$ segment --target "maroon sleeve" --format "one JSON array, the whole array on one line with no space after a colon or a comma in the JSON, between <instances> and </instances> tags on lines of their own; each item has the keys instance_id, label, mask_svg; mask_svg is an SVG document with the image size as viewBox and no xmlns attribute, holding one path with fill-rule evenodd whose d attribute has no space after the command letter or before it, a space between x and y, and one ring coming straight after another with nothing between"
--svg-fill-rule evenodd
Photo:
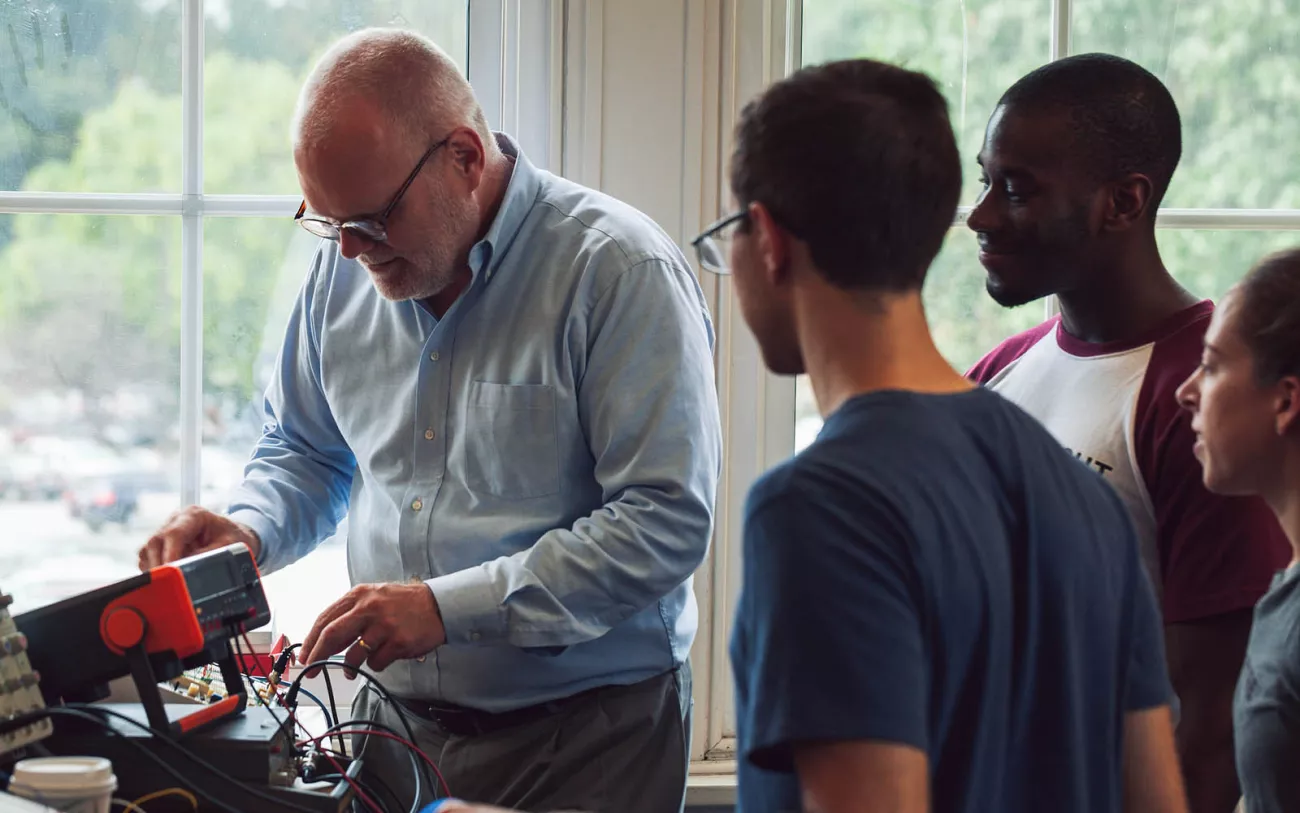
<instances>
[{"instance_id":1,"label":"maroon sleeve","mask_svg":"<svg viewBox=\"0 0 1300 813\"><path fill-rule=\"evenodd\" d=\"M982 385L986 384L999 373L1018 359L1059 323L1059 316L1053 318L1029 330L1008 338L987 354L965 373L965 378Z\"/></svg>"},{"instance_id":2,"label":"maroon sleeve","mask_svg":"<svg viewBox=\"0 0 1300 813\"><path fill-rule=\"evenodd\" d=\"M1202 619L1253 606L1267 588L1275 572L1290 560L1289 546L1272 512L1259 498L1227 497L1209 493L1202 483L1202 468L1193 453L1194 436L1189 415L1176 404L1175 390L1196 369L1210 315L1208 307L1196 319L1155 345L1139 397L1135 425L1135 455L1154 508L1165 624Z\"/></svg>"}]
</instances>

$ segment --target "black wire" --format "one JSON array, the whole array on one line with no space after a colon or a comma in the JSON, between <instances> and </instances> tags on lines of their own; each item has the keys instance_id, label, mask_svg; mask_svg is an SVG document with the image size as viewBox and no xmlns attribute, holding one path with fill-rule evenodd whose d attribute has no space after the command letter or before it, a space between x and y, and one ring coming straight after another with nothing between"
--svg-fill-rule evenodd
<instances>
[{"instance_id":1,"label":"black wire","mask_svg":"<svg viewBox=\"0 0 1300 813\"><path fill-rule=\"evenodd\" d=\"M379 809L380 813L393 813L383 796L376 793L373 788L364 782L359 778L353 778L348 780L369 797ZM352 807L354 811L359 807L364 808L364 804L361 800L359 794L354 795Z\"/></svg>"},{"instance_id":2,"label":"black wire","mask_svg":"<svg viewBox=\"0 0 1300 813\"><path fill-rule=\"evenodd\" d=\"M359 777L353 777L335 772L334 773L315 776L313 781L332 781L336 779L351 786L354 791L351 808L355 813L359 805L363 810L368 808L377 809L375 813L392 813L381 797ZM330 763L337 770L345 770L337 759L330 758ZM391 788L386 790L392 795ZM363 794L369 799L363 799Z\"/></svg>"},{"instance_id":3,"label":"black wire","mask_svg":"<svg viewBox=\"0 0 1300 813\"><path fill-rule=\"evenodd\" d=\"M299 687L299 694L305 696L320 708L325 718L327 726L332 726L336 723L331 714L329 709L321 699L311 692L304 688ZM257 676L249 675L245 675L250 680L269 685L269 679Z\"/></svg>"},{"instance_id":4,"label":"black wire","mask_svg":"<svg viewBox=\"0 0 1300 813\"><path fill-rule=\"evenodd\" d=\"M0 730L21 728L36 720L55 715L67 716L92 722L104 728L109 734L120 737L130 746L155 763L166 773L181 785L191 788L197 796L226 813L246 813L218 799L199 786L192 780L173 768L161 757L155 754L143 745L119 731L99 715L105 715L118 718L148 732L169 747L179 751L190 760L219 778L249 794L274 803L282 808L309 813L316 813L315 809L294 804L286 800L262 792L230 776L174 741L166 734L123 714L110 709L80 704L47 708L27 713L0 724Z\"/></svg>"},{"instance_id":5,"label":"black wire","mask_svg":"<svg viewBox=\"0 0 1300 813\"><path fill-rule=\"evenodd\" d=\"M418 755L414 740L409 740L410 746L405 746L408 757L411 761L414 781L414 798L409 813L415 813L419 809L422 790L422 785L420 777L420 767L428 768L422 762L417 760ZM398 737L402 737L397 731L386 725L375 721L360 719L353 719L333 726L322 734L322 738L327 737L333 731L337 731L341 734L343 728L367 728L385 732ZM433 783L433 793L435 798L442 794L439 784ZM368 738L369 734L355 734Z\"/></svg>"},{"instance_id":6,"label":"black wire","mask_svg":"<svg viewBox=\"0 0 1300 813\"><path fill-rule=\"evenodd\" d=\"M326 719L326 725L331 726L335 724L337 718L332 716L324 703L314 694L300 687L300 694L307 697L315 703L320 708Z\"/></svg>"},{"instance_id":7,"label":"black wire","mask_svg":"<svg viewBox=\"0 0 1300 813\"><path fill-rule=\"evenodd\" d=\"M191 761L225 782L238 786L248 794L279 805L285 808L308 813L316 813L313 809L292 803L262 791L231 776L189 750L166 733L153 728L127 715L108 708L86 704L70 704L62 708L88 712L93 716L99 714L115 717L151 734L170 748L177 751ZM288 736L292 737L292 732L285 732Z\"/></svg>"},{"instance_id":8,"label":"black wire","mask_svg":"<svg viewBox=\"0 0 1300 813\"><path fill-rule=\"evenodd\" d=\"M370 796L377 801L386 813L393 813L393 811L402 809L399 796L388 785L377 777L372 775L369 779L364 782L359 779L350 779ZM349 780L344 775L336 773L317 775L316 781L344 782ZM376 786L387 794L389 800L395 803L395 806L390 807L382 796L373 790ZM353 799L355 804L360 799Z\"/></svg>"},{"instance_id":9,"label":"black wire","mask_svg":"<svg viewBox=\"0 0 1300 813\"><path fill-rule=\"evenodd\" d=\"M408 741L415 745L416 739L405 709L399 704L375 676L362 667L352 667L345 663L326 660L321 660L303 666L302 670L292 683L285 697L290 700L296 700L296 695L302 681L310 670L320 668L323 675L329 667L341 668L363 677L379 692L381 696L396 712L406 732ZM430 785L437 792L438 783L426 764L423 768Z\"/></svg>"},{"instance_id":10,"label":"black wire","mask_svg":"<svg viewBox=\"0 0 1300 813\"><path fill-rule=\"evenodd\" d=\"M271 703L260 694L254 686L254 694L261 700L263 705L276 723L279 730L286 731L287 736L294 737L294 727L286 725L273 710ZM243 657L239 641L240 636L231 636L231 642L234 648L237 661L242 667ZM250 661L256 657L251 651L249 655ZM293 718L293 710L289 708L289 715ZM240 669L245 678L249 676Z\"/></svg>"},{"instance_id":11,"label":"black wire","mask_svg":"<svg viewBox=\"0 0 1300 813\"><path fill-rule=\"evenodd\" d=\"M418 756L414 748L408 747L407 752L408 758L411 762L414 784L412 803L408 813L415 813L419 810L423 789L421 774L422 765L417 758ZM365 720L352 720L334 726L322 734L322 738L326 738L333 731L337 732L335 736L341 738L343 733L342 729L346 727L370 728L387 732L396 736L400 736L397 732L383 724ZM360 750L353 758L361 759L365 751L365 744L369 742L369 735L363 734L356 734L366 738ZM434 792L436 796L438 786L434 784Z\"/></svg>"},{"instance_id":12,"label":"black wire","mask_svg":"<svg viewBox=\"0 0 1300 813\"><path fill-rule=\"evenodd\" d=\"M311 733L299 719L296 713L296 708L289 710L290 716L290 721L297 727L287 733L296 738L300 732L307 737L312 737ZM256 681L265 683L269 686L268 679L259 677L254 675L248 675L244 674L242 678L251 682ZM273 717L275 713L271 711L269 705L263 704L263 705ZM329 715L322 705L322 712L327 719ZM283 728L283 723L282 725L277 718L276 722ZM253 685L252 690L256 691L257 687ZM287 708L281 701L281 706ZM304 689L302 693L306 694Z\"/></svg>"},{"instance_id":13,"label":"black wire","mask_svg":"<svg viewBox=\"0 0 1300 813\"><path fill-rule=\"evenodd\" d=\"M322 670L322 675L326 689L331 711L333 715L333 721L338 721L342 718L338 713L333 687L329 675L328 670ZM337 740L340 750L347 750L341 735L335 739Z\"/></svg>"}]
</instances>

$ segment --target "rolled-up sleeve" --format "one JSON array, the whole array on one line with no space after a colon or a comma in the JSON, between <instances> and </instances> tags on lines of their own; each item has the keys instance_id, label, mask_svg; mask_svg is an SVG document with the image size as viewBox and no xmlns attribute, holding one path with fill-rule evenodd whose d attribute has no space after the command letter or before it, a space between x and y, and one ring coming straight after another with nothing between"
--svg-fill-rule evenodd
<instances>
[{"instance_id":1,"label":"rolled-up sleeve","mask_svg":"<svg viewBox=\"0 0 1300 813\"><path fill-rule=\"evenodd\" d=\"M600 637L621 622L652 605L690 577L708 551L721 458L721 436L712 357L713 332L701 292L685 260L650 259L622 271L597 297L586 316L586 359L578 393L580 416L605 504L569 527L551 530L523 551L427 581L439 604L449 643L506 643L527 649L565 647Z\"/></svg>"},{"instance_id":2,"label":"rolled-up sleeve","mask_svg":"<svg viewBox=\"0 0 1300 813\"><path fill-rule=\"evenodd\" d=\"M264 576L305 556L334 531L346 513L355 461L333 418L322 387L317 312L322 286L324 252L318 252L312 272L303 286L288 323L283 344L264 400L265 424L242 481L228 504L228 516L257 532L263 546L258 564Z\"/></svg>"}]
</instances>

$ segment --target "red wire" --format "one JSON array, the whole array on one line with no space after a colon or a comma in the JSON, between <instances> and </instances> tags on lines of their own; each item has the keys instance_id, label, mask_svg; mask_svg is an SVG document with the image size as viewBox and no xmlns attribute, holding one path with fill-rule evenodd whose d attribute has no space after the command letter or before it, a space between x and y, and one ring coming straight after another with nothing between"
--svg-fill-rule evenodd
<instances>
[{"instance_id":1,"label":"red wire","mask_svg":"<svg viewBox=\"0 0 1300 813\"><path fill-rule=\"evenodd\" d=\"M329 761L338 774L350 785L358 796L369 808L377 813L383 813L383 810L356 784L352 778L348 777L341 764L334 759L329 754L322 751L322 756Z\"/></svg>"},{"instance_id":2,"label":"red wire","mask_svg":"<svg viewBox=\"0 0 1300 813\"><path fill-rule=\"evenodd\" d=\"M409 748L421 758L433 771L438 778L446 795L450 797L451 793L448 783L432 759L416 745L405 739L387 732L371 729L360 728L338 733L356 734L379 737L395 741ZM297 745L301 746L309 743L318 745L320 741L328 739L329 735L300 741Z\"/></svg>"}]
</instances>

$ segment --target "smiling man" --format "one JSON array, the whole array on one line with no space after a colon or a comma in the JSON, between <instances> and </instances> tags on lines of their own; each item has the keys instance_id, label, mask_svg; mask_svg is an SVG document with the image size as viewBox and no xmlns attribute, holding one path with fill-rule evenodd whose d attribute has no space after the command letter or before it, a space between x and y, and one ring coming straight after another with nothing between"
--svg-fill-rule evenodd
<instances>
[{"instance_id":1,"label":"smiling man","mask_svg":"<svg viewBox=\"0 0 1300 813\"><path fill-rule=\"evenodd\" d=\"M290 321L266 404L266 427L226 517L192 507L174 517L140 552L142 568L236 541L248 544L266 574L308 554L349 516L348 569L356 587L323 612L300 653L310 663L344 651L346 663L374 668L408 714L422 718L416 743L439 763L449 785L461 798L526 809L578 808L662 813L682 806L688 758L690 686L686 659L697 627L691 576L707 551L721 454L708 311L693 272L674 242L644 215L617 201L537 169L509 137L491 132L464 76L434 44L407 32L380 30L355 33L325 55L303 88L294 126L294 155L305 199L296 220L323 240ZM406 751L385 739L367 743L365 767L407 805L415 793ZM353 713L401 730L395 711L363 692Z\"/></svg>"},{"instance_id":2,"label":"smiling man","mask_svg":"<svg viewBox=\"0 0 1300 813\"><path fill-rule=\"evenodd\" d=\"M1007 91L991 117L979 159L985 187L967 223L978 235L989 295L1008 308L1056 295L1061 315L1004 342L967 373L1036 416L1078 459L1108 482L1125 502L1137 526L1145 564L1162 603L1170 675L1180 702L1178 744L1193 813L1228 813L1239 798L1233 755L1231 702L1251 626L1251 608L1289 557L1287 542L1266 506L1257 500L1214 496L1203 487L1188 417L1176 404L1175 389L1196 368L1213 307L1182 288L1165 269L1155 239L1155 217L1181 155L1180 117L1170 93L1157 78L1134 63L1115 56L1092 54L1067 58L1035 70Z\"/></svg>"},{"instance_id":3,"label":"smiling man","mask_svg":"<svg viewBox=\"0 0 1300 813\"><path fill-rule=\"evenodd\" d=\"M729 172L736 210L695 240L703 267L732 272L739 309L772 372L808 375L825 425L813 444L758 479L745 506L742 590L730 645L736 692L739 813L1057 813L1183 813L1155 600L1142 570L1132 526L1114 493L1074 462L1038 423L1006 400L967 381L942 358L928 329L921 294L928 269L952 224L962 180L946 103L932 79L869 59L808 67L768 88L741 112Z\"/></svg>"}]
</instances>

